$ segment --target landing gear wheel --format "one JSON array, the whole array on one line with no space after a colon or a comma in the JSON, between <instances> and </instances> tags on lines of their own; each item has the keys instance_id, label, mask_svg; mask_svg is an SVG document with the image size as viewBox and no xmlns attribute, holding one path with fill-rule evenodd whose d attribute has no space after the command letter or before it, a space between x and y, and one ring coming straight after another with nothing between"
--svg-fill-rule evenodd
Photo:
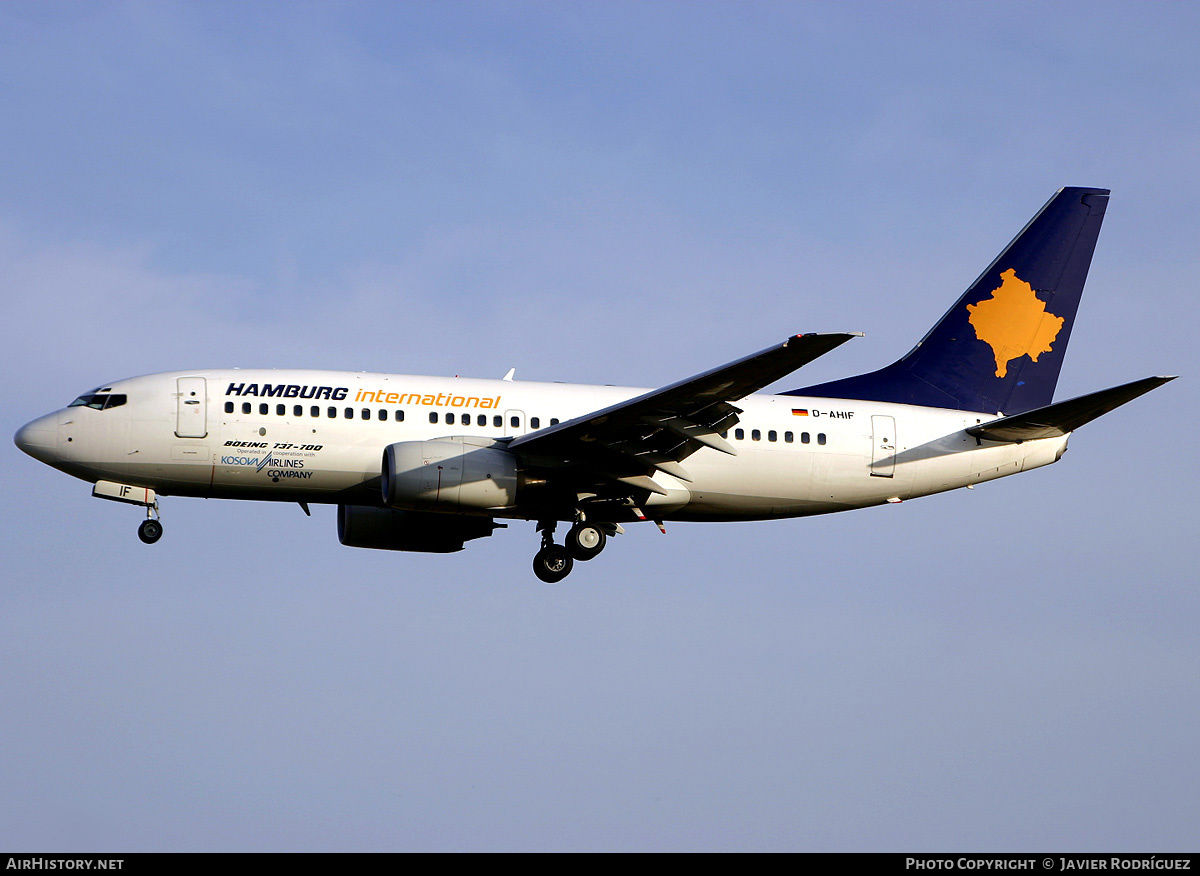
<instances>
[{"instance_id":1,"label":"landing gear wheel","mask_svg":"<svg viewBox=\"0 0 1200 876\"><path fill-rule=\"evenodd\" d=\"M571 556L565 548L557 545L551 544L538 551L533 560L533 566L536 576L545 583L557 583L566 577L573 568L573 561Z\"/></svg>"},{"instance_id":2,"label":"landing gear wheel","mask_svg":"<svg viewBox=\"0 0 1200 876\"><path fill-rule=\"evenodd\" d=\"M141 541L147 544L152 544L158 541L161 537L163 533L163 526L158 520L150 518L143 521L138 528L138 536Z\"/></svg>"},{"instance_id":3,"label":"landing gear wheel","mask_svg":"<svg viewBox=\"0 0 1200 876\"><path fill-rule=\"evenodd\" d=\"M606 534L600 527L586 523L579 523L570 529L565 540L567 549L575 560L586 561L593 559L604 549L606 542Z\"/></svg>"}]
</instances>

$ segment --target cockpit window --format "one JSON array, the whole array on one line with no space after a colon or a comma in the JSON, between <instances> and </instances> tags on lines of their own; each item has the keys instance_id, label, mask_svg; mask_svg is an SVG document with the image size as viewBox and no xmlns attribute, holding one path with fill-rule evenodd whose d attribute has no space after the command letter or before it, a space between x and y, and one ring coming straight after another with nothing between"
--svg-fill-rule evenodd
<instances>
[{"instance_id":1,"label":"cockpit window","mask_svg":"<svg viewBox=\"0 0 1200 876\"><path fill-rule=\"evenodd\" d=\"M127 396L123 394L88 393L81 396L72 402L68 407L86 406L98 410L103 410L121 406L127 403Z\"/></svg>"}]
</instances>

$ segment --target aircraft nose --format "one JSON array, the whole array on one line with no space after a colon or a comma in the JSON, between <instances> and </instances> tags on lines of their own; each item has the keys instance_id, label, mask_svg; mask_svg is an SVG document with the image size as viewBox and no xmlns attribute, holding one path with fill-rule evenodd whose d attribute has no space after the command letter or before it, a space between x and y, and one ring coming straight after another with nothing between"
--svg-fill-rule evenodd
<instances>
[{"instance_id":1,"label":"aircraft nose","mask_svg":"<svg viewBox=\"0 0 1200 876\"><path fill-rule=\"evenodd\" d=\"M51 414L32 421L21 428L14 437L14 442L19 449L36 459L46 462L56 454L57 446L57 430L56 415Z\"/></svg>"}]
</instances>

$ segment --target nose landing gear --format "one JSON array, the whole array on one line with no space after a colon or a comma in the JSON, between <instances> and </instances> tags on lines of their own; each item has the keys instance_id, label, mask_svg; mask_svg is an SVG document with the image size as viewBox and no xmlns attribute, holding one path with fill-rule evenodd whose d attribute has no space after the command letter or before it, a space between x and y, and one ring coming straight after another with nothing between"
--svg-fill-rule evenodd
<instances>
[{"instance_id":1,"label":"nose landing gear","mask_svg":"<svg viewBox=\"0 0 1200 876\"><path fill-rule=\"evenodd\" d=\"M138 536L141 541L147 544L152 544L158 541L162 534L163 530L162 524L158 520L152 519L147 519L141 523L138 529Z\"/></svg>"},{"instance_id":2,"label":"nose landing gear","mask_svg":"<svg viewBox=\"0 0 1200 876\"><path fill-rule=\"evenodd\" d=\"M153 544L159 540L163 533L163 526L158 518L157 501L152 505L147 505L147 518L139 525L137 533L140 540L146 544Z\"/></svg>"}]
</instances>

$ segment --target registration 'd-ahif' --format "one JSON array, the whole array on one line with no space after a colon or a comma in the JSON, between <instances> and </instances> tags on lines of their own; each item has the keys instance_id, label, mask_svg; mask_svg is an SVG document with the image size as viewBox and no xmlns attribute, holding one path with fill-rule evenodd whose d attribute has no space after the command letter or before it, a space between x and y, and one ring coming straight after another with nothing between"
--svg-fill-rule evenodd
<instances>
[{"instance_id":1,"label":"registration 'd-ahif'","mask_svg":"<svg viewBox=\"0 0 1200 876\"><path fill-rule=\"evenodd\" d=\"M538 578L555 583L571 571L574 561L594 559L623 525L641 521L744 521L812 515L896 502L1030 470L1059 460L1074 429L1171 379L1155 376L1054 404L1053 395L1108 200L1105 189L1062 188L909 354L881 370L771 396L759 391L855 336L847 333L801 333L737 361L653 391L614 387L492 380L301 370L195 370L110 381L19 430L14 442L30 456L94 485L92 495L146 507L138 535L149 544L161 538L158 498L165 495L296 502L337 504L339 540L349 546L407 551L450 552L491 533L507 519L536 521L541 542L533 563ZM568 524L562 545L553 539L559 521Z\"/></svg>"}]
</instances>

